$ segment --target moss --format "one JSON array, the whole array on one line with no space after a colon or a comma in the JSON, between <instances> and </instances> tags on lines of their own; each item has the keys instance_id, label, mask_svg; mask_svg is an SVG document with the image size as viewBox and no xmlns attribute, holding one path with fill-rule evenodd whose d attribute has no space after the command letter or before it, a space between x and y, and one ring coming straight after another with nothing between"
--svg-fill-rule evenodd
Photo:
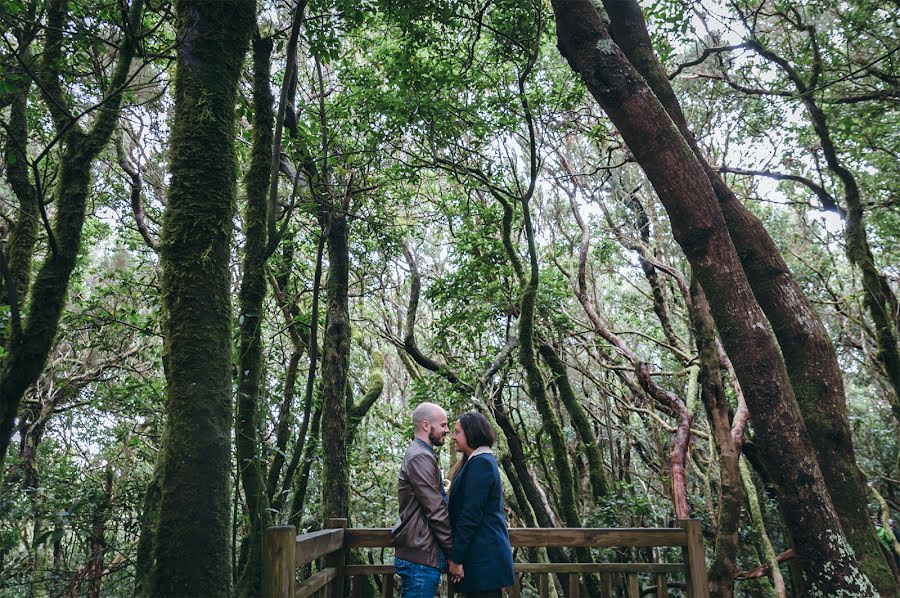
<instances>
[{"instance_id":1,"label":"moss","mask_svg":"<svg viewBox=\"0 0 900 598\"><path fill-rule=\"evenodd\" d=\"M160 243L162 301L165 314L164 352L167 356L167 424L159 456L163 461L159 521L155 547L155 563L147 593L151 595L192 595L221 596L230 595L230 489L232 409L231 404L231 311L229 262L236 173L233 139L237 85L255 16L255 3L251 0L210 0L203 2L176 2L179 44L175 88L175 113L170 136L170 184ZM206 96L215 118L199 119L197 97Z\"/></svg>"},{"instance_id":2,"label":"moss","mask_svg":"<svg viewBox=\"0 0 900 598\"><path fill-rule=\"evenodd\" d=\"M238 460L248 522L246 555L236 589L238 596L258 595L262 588L263 539L265 528L272 524L260 457L259 423L260 403L260 382L263 366L262 335L262 312L267 289L265 274L267 255L267 195L273 149L273 98L270 87L270 57L273 46L272 40L255 36L253 42L253 141L251 163L246 178L247 195L244 216L245 245L239 299L239 334L237 414L235 435Z\"/></svg>"},{"instance_id":3,"label":"moss","mask_svg":"<svg viewBox=\"0 0 900 598\"><path fill-rule=\"evenodd\" d=\"M609 489L603 467L603 459L599 444L588 416L571 386L565 365L552 347L544 342L539 342L539 352L553 374L555 383L559 391L560 397L585 448L588 460L588 473L592 490L595 500L608 494Z\"/></svg>"}]
</instances>

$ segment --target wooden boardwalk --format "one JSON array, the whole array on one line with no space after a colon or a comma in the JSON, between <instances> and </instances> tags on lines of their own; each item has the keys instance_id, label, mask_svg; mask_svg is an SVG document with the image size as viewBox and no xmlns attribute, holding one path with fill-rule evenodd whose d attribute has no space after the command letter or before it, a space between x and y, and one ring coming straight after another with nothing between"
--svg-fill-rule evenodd
<instances>
[{"instance_id":1,"label":"wooden boardwalk","mask_svg":"<svg viewBox=\"0 0 900 598\"><path fill-rule=\"evenodd\" d=\"M624 587L624 597L639 598L642 594L640 576L654 581L653 594L658 598L666 598L671 581L683 590L689 598L709 598L709 589L699 520L679 520L675 528L511 528L509 532L513 548L593 547L616 548L647 547L680 547L682 558L680 562L666 563L515 563L516 585L504 589L505 597L520 598L524 575L535 576L538 594L542 598L550 596L551 575L564 574L567 579L566 598L581 598L581 577L585 574L598 574L604 598L615 596L614 587ZM388 528L346 528L346 519L334 519L327 522L326 529L298 536L293 526L270 527L265 531L264 596L276 598L338 598L348 585L352 596L361 596L365 577L380 576L382 597L394 597L396 588L394 570L391 564L368 565L346 564L348 550L358 548L391 548L391 540ZM321 560L320 569L300 583L296 583L297 569ZM614 576L619 576L624 583L614 584Z\"/></svg>"}]
</instances>

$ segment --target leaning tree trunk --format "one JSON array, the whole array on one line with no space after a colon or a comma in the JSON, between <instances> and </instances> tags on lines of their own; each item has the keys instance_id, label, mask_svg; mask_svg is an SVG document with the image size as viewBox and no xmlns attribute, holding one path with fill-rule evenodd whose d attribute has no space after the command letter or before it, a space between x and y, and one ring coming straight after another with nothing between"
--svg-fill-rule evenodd
<instances>
[{"instance_id":1,"label":"leaning tree trunk","mask_svg":"<svg viewBox=\"0 0 900 598\"><path fill-rule=\"evenodd\" d=\"M716 523L715 556L709 571L710 592L713 597L730 598L734 595L735 576L738 571L737 558L740 542L738 536L741 510L746 498L740 472L741 439L745 422L736 415L734 429L729 418L729 406L721 374L714 325L707 301L699 284L694 277L691 282L689 311L699 358L700 370L698 380L701 396L718 450L720 475L720 494L718 518Z\"/></svg>"},{"instance_id":2,"label":"leaning tree trunk","mask_svg":"<svg viewBox=\"0 0 900 598\"><path fill-rule=\"evenodd\" d=\"M538 350L541 356L550 369L561 399L569 414L572 424L584 445L588 461L588 475L594 500L599 500L609 494L609 486L604 470L602 454L598 440L585 409L576 395L571 385L565 364L552 346L542 340L538 340Z\"/></svg>"},{"instance_id":3,"label":"leaning tree trunk","mask_svg":"<svg viewBox=\"0 0 900 598\"><path fill-rule=\"evenodd\" d=\"M884 595L898 592L897 584L881 552L866 512L866 481L856 462L846 408L846 400L841 372L834 347L818 314L792 275L774 242L758 218L742 205L717 172L707 164L688 127L687 122L667 77L653 51L642 12L635 0L605 1L610 17L613 37L630 61L645 79L691 147L711 182L750 285L776 336L789 374L791 383L827 486L845 534L859 559L861 569ZM849 208L859 201L855 180L838 162L823 116L796 73L790 72L792 80L798 87L822 141L830 168L836 169L847 190ZM863 229L861 235L848 235L848 251L869 252ZM875 288L874 267L867 269L863 258L860 268L869 273L870 287ZM896 339L886 345L881 337L878 346L896 347ZM900 380L900 360L892 370ZM883 356L888 362L895 358L889 349ZM889 319L879 330L890 330ZM846 229L852 229L850 212ZM766 56L777 63L778 56ZM867 302L875 295L868 293Z\"/></svg>"},{"instance_id":4,"label":"leaning tree trunk","mask_svg":"<svg viewBox=\"0 0 900 598\"><path fill-rule=\"evenodd\" d=\"M230 594L230 488L232 411L231 372L231 312L229 263L236 171L233 137L237 85L255 17L254 0L186 0L176 4L179 46L175 86L175 110L170 139L170 186L160 243L161 291L164 313L164 353L168 360L166 424L161 446L162 474L159 519L155 543L155 561L148 591L151 595L192 595L225 596Z\"/></svg>"},{"instance_id":5,"label":"leaning tree trunk","mask_svg":"<svg viewBox=\"0 0 900 598\"><path fill-rule=\"evenodd\" d=\"M237 595L258 595L262 588L263 534L271 520L260 455L259 422L260 384L263 366L262 336L263 308L266 292L266 278L269 178L273 140L273 98L270 87L270 58L273 45L271 38L261 38L257 32L252 43L253 65L253 142L250 167L246 177L247 196L244 221L245 241L241 283L239 294L239 318L240 336L238 358L237 416L235 433L238 465L248 521L247 554L237 584Z\"/></svg>"},{"instance_id":6,"label":"leaning tree trunk","mask_svg":"<svg viewBox=\"0 0 900 598\"><path fill-rule=\"evenodd\" d=\"M610 37L596 7L588 0L554 0L559 48L575 72L580 73L591 93L609 116L649 178L669 215L674 235L706 293L721 336L734 365L754 419L761 452L766 454L790 531L798 547L809 592L846 593L863 596L876 596L875 588L861 571L844 537L798 409L788 376L772 333L745 277L712 187L699 160L650 88Z\"/></svg>"}]
</instances>

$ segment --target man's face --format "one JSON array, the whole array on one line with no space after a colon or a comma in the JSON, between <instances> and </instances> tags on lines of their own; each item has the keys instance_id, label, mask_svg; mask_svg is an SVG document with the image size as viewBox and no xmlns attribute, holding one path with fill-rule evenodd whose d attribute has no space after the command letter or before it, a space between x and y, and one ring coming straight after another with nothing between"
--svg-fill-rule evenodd
<instances>
[{"instance_id":1,"label":"man's face","mask_svg":"<svg viewBox=\"0 0 900 598\"><path fill-rule=\"evenodd\" d=\"M428 434L430 443L434 446L443 446L445 438L449 432L448 418L445 412L441 411L432 421L425 423L428 427Z\"/></svg>"}]
</instances>

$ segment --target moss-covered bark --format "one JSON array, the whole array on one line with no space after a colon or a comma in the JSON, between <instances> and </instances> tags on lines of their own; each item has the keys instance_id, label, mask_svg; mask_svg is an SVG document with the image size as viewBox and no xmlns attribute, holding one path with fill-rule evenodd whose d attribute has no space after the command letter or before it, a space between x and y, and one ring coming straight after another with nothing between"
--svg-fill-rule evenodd
<instances>
[{"instance_id":1,"label":"moss-covered bark","mask_svg":"<svg viewBox=\"0 0 900 598\"><path fill-rule=\"evenodd\" d=\"M302 517L308 486L310 472L313 462L318 458L320 442L320 428L322 417L322 409L317 407L312 414L308 438L305 444L303 455L300 462L300 471L294 476L293 493L288 518L288 524L293 525L298 529L302 528Z\"/></svg>"},{"instance_id":2,"label":"moss-covered bark","mask_svg":"<svg viewBox=\"0 0 900 598\"><path fill-rule=\"evenodd\" d=\"M10 105L4 158L6 167L6 178L18 201L18 214L14 224L10 231L5 250L7 255L8 267L15 284L16 295L15 300L20 309L24 305L29 287L31 276L31 263L39 227L39 215L37 191L29 178L27 156L25 152L28 142L26 117L30 84L29 79L13 98ZM1 284L0 289L0 304L11 305L13 298L7 295L6 284ZM0 331L0 345L5 345L4 335Z\"/></svg>"},{"instance_id":3,"label":"moss-covered bark","mask_svg":"<svg viewBox=\"0 0 900 598\"><path fill-rule=\"evenodd\" d=\"M595 433L585 410L578 399L570 383L566 366L553 348L546 342L539 340L538 348L541 356L550 369L553 375L554 383L558 389L560 397L570 417L572 424L585 448L588 461L588 474L594 499L596 500L607 495L609 488L603 465L602 453Z\"/></svg>"},{"instance_id":4,"label":"moss-covered bark","mask_svg":"<svg viewBox=\"0 0 900 598\"><path fill-rule=\"evenodd\" d=\"M328 275L325 287L326 293L326 327L323 342L322 371L322 427L321 438L323 454L322 498L324 519L348 517L349 499L349 466L347 445L348 418L346 397L351 335L348 296L349 274L349 247L348 242L349 226L346 215L334 206L327 215L326 242L328 254Z\"/></svg>"},{"instance_id":5,"label":"moss-covered bark","mask_svg":"<svg viewBox=\"0 0 900 598\"><path fill-rule=\"evenodd\" d=\"M245 502L245 514L248 520L247 554L235 591L242 596L258 595L262 589L263 530L271 524L267 493L263 481L263 470L260 458L259 422L260 404L260 384L263 366L262 336L263 306L267 290L266 277L268 218L267 214L269 178L273 141L273 98L270 86L270 63L273 44L271 38L261 38L257 32L252 43L253 71L253 141L250 166L246 178L247 196L244 215L245 242L241 284L239 291L239 339L235 437L238 465Z\"/></svg>"},{"instance_id":6,"label":"moss-covered bark","mask_svg":"<svg viewBox=\"0 0 900 598\"><path fill-rule=\"evenodd\" d=\"M175 85L175 111L170 138L170 186L160 241L161 291L164 312L164 353L168 361L166 425L161 446L162 472L159 520L155 543L155 561L147 594L158 596L183 595L225 596L230 594L230 488L232 411L231 372L231 313L229 261L236 176L233 138L237 85L255 17L254 0L177 1L178 57Z\"/></svg>"},{"instance_id":7,"label":"moss-covered bark","mask_svg":"<svg viewBox=\"0 0 900 598\"><path fill-rule=\"evenodd\" d=\"M849 592L872 597L876 591L859 567L841 532L841 528L800 415L784 363L764 315L755 300L726 227L714 190L699 160L641 74L612 39L595 5L588 0L554 0L559 46L564 57L583 78L590 92L610 117L651 182L668 212L674 235L706 293L725 348L731 356L753 417L761 451L766 454L790 531L800 549L809 593Z\"/></svg>"},{"instance_id":8,"label":"moss-covered bark","mask_svg":"<svg viewBox=\"0 0 900 598\"><path fill-rule=\"evenodd\" d=\"M384 355L378 351L372 351L372 361L364 395L360 401L356 402L350 407L348 421L348 431L347 442L348 446L353 443L360 424L369 411L380 397L384 388Z\"/></svg>"}]
</instances>

